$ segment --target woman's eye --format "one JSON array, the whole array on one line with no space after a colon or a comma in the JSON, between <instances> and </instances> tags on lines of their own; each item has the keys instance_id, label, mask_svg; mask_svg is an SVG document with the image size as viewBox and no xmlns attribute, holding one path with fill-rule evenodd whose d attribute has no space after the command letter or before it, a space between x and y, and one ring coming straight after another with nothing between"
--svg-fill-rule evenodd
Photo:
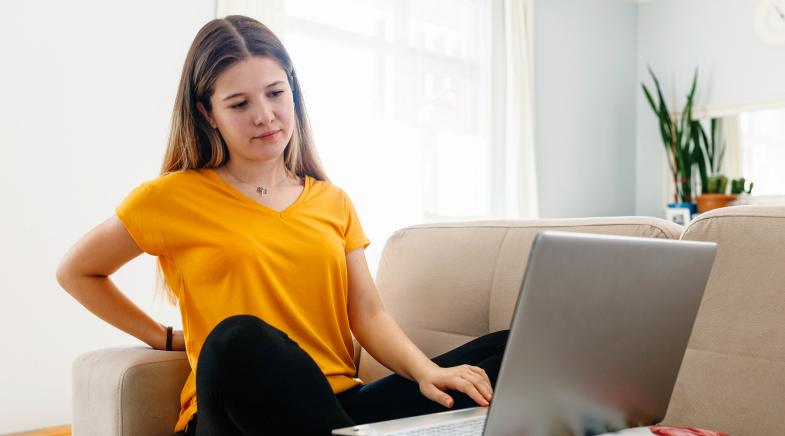
<instances>
[{"instance_id":1,"label":"woman's eye","mask_svg":"<svg viewBox=\"0 0 785 436\"><path fill-rule=\"evenodd\" d=\"M238 109L245 106L248 103L245 101L243 101L241 102L231 106L231 108Z\"/></svg>"},{"instance_id":2,"label":"woman's eye","mask_svg":"<svg viewBox=\"0 0 785 436\"><path fill-rule=\"evenodd\" d=\"M285 92L281 90L280 91L276 91L272 92L272 96L274 97L278 97Z\"/></svg>"}]
</instances>

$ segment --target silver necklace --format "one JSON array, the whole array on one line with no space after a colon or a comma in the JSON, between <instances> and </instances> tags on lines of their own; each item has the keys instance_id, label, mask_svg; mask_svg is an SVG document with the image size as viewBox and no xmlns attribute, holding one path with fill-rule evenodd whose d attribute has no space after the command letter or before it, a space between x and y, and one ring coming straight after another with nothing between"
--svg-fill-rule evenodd
<instances>
[{"instance_id":1,"label":"silver necklace","mask_svg":"<svg viewBox=\"0 0 785 436\"><path fill-rule=\"evenodd\" d=\"M246 181L232 173L226 168L225 167L225 171L233 177L241 182L251 186L255 187L256 192L263 196L268 195L268 188L258 185L254 183L250 183Z\"/></svg>"}]
</instances>

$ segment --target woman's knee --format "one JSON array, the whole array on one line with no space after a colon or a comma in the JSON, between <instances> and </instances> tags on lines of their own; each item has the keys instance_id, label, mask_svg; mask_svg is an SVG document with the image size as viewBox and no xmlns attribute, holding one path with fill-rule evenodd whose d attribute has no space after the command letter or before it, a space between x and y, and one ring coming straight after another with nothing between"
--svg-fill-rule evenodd
<instances>
[{"instance_id":1,"label":"woman's knee","mask_svg":"<svg viewBox=\"0 0 785 436\"><path fill-rule=\"evenodd\" d=\"M286 335L283 332L256 316L247 314L229 316L216 325L208 335L206 341L214 337L223 342L232 341L251 335L259 335L261 331L266 334L272 334L276 336Z\"/></svg>"},{"instance_id":2,"label":"woman's knee","mask_svg":"<svg viewBox=\"0 0 785 436\"><path fill-rule=\"evenodd\" d=\"M217 355L221 358L228 358L236 354L241 355L253 348L266 348L274 346L284 338L289 339L286 334L258 317L244 314L231 316L218 323L207 336L200 354L207 354L213 356Z\"/></svg>"},{"instance_id":3,"label":"woman's knee","mask_svg":"<svg viewBox=\"0 0 785 436\"><path fill-rule=\"evenodd\" d=\"M223 334L228 331L235 331L245 329L262 327L263 328L271 326L260 318L256 316L248 314L239 314L237 315L229 316L218 323L213 329L210 334Z\"/></svg>"},{"instance_id":4,"label":"woman's knee","mask_svg":"<svg viewBox=\"0 0 785 436\"><path fill-rule=\"evenodd\" d=\"M491 333L487 335L488 343L495 347L504 348L507 342L510 330L502 330Z\"/></svg>"}]
</instances>

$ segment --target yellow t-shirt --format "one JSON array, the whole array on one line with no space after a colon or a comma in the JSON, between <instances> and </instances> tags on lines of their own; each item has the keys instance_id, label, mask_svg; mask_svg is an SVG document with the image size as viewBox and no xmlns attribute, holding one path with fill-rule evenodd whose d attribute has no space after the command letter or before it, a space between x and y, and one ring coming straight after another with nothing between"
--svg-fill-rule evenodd
<instances>
[{"instance_id":1,"label":"yellow t-shirt","mask_svg":"<svg viewBox=\"0 0 785 436\"><path fill-rule=\"evenodd\" d=\"M212 168L171 173L142 184L130 193L116 209L117 215L141 250L158 257L167 283L178 297L188 358L192 370L181 392L181 412L174 431L182 431L197 409L195 375L200 350L208 334L222 320L235 314L252 314L285 332L311 356L321 369L336 394L359 384L353 361L353 346L347 310L348 296L348 276L345 254L357 248L369 245L351 201L343 191L329 182L306 176L302 193L290 207L279 212L258 203L227 183Z\"/></svg>"}]
</instances>

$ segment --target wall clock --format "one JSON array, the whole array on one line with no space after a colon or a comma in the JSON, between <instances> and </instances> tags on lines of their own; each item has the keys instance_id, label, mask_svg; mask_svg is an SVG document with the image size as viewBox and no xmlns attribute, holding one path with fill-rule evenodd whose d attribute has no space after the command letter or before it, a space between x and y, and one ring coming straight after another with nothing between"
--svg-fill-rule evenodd
<instances>
[{"instance_id":1,"label":"wall clock","mask_svg":"<svg viewBox=\"0 0 785 436\"><path fill-rule=\"evenodd\" d=\"M760 0L755 10L754 25L755 32L759 39L765 43L777 45L785 45L785 0Z\"/></svg>"}]
</instances>

